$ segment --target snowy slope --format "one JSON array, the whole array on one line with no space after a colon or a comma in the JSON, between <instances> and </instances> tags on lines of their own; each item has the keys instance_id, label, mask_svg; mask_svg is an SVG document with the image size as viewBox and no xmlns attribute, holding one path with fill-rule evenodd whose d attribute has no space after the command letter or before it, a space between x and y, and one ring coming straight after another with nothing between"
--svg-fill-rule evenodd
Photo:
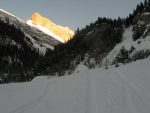
<instances>
[{"instance_id":1,"label":"snowy slope","mask_svg":"<svg viewBox=\"0 0 150 113\"><path fill-rule=\"evenodd\" d=\"M0 9L0 11L5 13L23 22L24 22L24 21L12 14L2 9Z\"/></svg>"},{"instance_id":2,"label":"snowy slope","mask_svg":"<svg viewBox=\"0 0 150 113\"><path fill-rule=\"evenodd\" d=\"M149 76L150 70L149 71L150 64L150 60L146 59L147 60L143 60L130 64L125 65L127 66L122 66L118 68L114 68L106 70L100 69L89 70L85 67L81 65L77 68L76 73L70 76L66 76L57 78L39 77L35 78L32 82L27 83L23 83L11 84L0 85L0 112L5 113L149 113L150 109L150 74Z\"/></svg>"},{"instance_id":3,"label":"snowy slope","mask_svg":"<svg viewBox=\"0 0 150 113\"><path fill-rule=\"evenodd\" d=\"M42 26L38 25L34 25L31 20L28 20L26 23L31 26L36 28L49 35L50 36L51 36L56 39L63 43L64 43L64 40L60 37L56 35L52 32L46 28Z\"/></svg>"},{"instance_id":4,"label":"snowy slope","mask_svg":"<svg viewBox=\"0 0 150 113\"><path fill-rule=\"evenodd\" d=\"M131 27L125 28L123 35L122 42L116 45L112 50L106 57L107 58L104 58L103 62L105 65L106 61L109 61L110 64L114 61L117 56L122 48L123 46L126 50L130 51L132 48L133 46L134 48L134 50L130 56L131 57L138 52L144 50L142 51L150 50L150 37L149 35L144 38L142 37L135 41L133 41L133 30L132 32L133 26L129 26Z\"/></svg>"},{"instance_id":5,"label":"snowy slope","mask_svg":"<svg viewBox=\"0 0 150 113\"><path fill-rule=\"evenodd\" d=\"M60 41L59 41L52 36L50 36L47 34L43 32L42 32L36 28L35 28L31 26L30 26L24 22L24 21L13 15L8 12L4 11L5 10L0 9L0 21L2 21L4 23L14 27L24 33L24 35L29 39L26 39L26 41L33 50L35 49L39 51L40 54L44 55L47 49L49 49L54 50L54 46L60 43Z\"/></svg>"}]
</instances>

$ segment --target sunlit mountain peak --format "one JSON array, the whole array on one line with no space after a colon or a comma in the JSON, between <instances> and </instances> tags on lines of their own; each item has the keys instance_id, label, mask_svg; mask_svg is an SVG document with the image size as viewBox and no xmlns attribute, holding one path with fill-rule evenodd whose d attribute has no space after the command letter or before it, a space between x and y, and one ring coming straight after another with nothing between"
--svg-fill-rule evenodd
<instances>
[{"instance_id":1,"label":"sunlit mountain peak","mask_svg":"<svg viewBox=\"0 0 150 113\"><path fill-rule=\"evenodd\" d=\"M32 14L31 19L32 20L28 20L27 23L28 24L32 26L36 27L46 33L52 36L63 43L67 42L68 41L74 37L74 33L69 27L65 27L55 24L54 22L47 18L42 16L42 15L37 12L36 12Z\"/></svg>"}]
</instances>

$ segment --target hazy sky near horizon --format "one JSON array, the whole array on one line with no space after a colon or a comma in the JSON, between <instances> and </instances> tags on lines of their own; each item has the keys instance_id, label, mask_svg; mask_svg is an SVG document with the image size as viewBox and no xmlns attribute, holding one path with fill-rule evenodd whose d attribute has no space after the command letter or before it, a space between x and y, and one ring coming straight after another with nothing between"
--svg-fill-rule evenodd
<instances>
[{"instance_id":1,"label":"hazy sky near horizon","mask_svg":"<svg viewBox=\"0 0 150 113\"><path fill-rule=\"evenodd\" d=\"M30 18L33 12L38 12L42 14L43 16L47 17L56 23L65 26L67 26L73 29L74 30L76 30L78 27L81 28L90 23L90 22L94 22L98 17L104 17L117 18L118 16L123 17L129 16L127 15L130 13L131 13L138 3L145 0L0 0L0 8L13 14L26 21L26 20Z\"/></svg>"}]
</instances>

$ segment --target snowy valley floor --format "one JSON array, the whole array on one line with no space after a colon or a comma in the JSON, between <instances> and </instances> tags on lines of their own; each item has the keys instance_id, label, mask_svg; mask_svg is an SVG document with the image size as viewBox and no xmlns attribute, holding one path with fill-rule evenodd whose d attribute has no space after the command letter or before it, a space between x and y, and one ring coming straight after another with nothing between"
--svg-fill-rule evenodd
<instances>
[{"instance_id":1,"label":"snowy valley floor","mask_svg":"<svg viewBox=\"0 0 150 113\"><path fill-rule=\"evenodd\" d=\"M58 78L37 77L33 81L28 83L24 83L8 84L0 85L0 113L150 113L150 60L146 59L148 60L143 60L123 66L106 70L102 69L98 69L90 70L83 66L79 66L78 71L80 72L70 76L66 76Z\"/></svg>"}]
</instances>

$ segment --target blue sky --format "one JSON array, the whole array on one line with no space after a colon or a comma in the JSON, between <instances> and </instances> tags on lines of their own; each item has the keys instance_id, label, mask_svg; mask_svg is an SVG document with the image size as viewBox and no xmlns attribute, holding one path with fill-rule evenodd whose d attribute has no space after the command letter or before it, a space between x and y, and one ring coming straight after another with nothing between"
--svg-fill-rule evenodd
<instances>
[{"instance_id":1,"label":"blue sky","mask_svg":"<svg viewBox=\"0 0 150 113\"><path fill-rule=\"evenodd\" d=\"M117 18L118 16L122 17L126 17L129 13L131 13L138 3L145 0L1 0L0 3L0 8L5 10L15 15L24 20L26 20L30 18L33 12L38 12L45 16L49 18L56 23L64 26L68 26L74 30L76 30L78 26L80 28L81 28L85 26L85 25L95 21L98 17L104 17Z\"/></svg>"}]
</instances>

